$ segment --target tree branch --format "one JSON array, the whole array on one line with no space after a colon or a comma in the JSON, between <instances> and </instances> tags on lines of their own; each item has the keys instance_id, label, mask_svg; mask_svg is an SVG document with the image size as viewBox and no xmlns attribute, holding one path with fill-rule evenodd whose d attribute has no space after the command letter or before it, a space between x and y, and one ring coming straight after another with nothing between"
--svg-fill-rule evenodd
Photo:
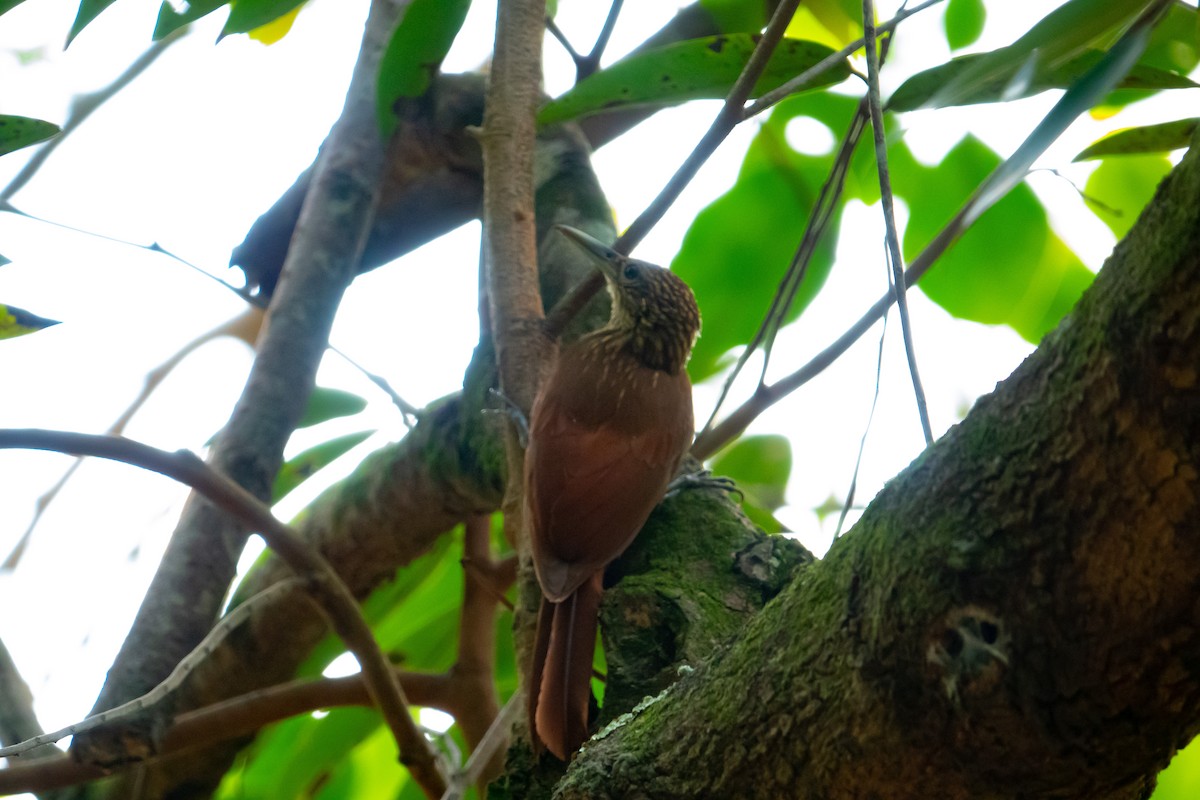
<instances>
[{"instance_id":1,"label":"tree branch","mask_svg":"<svg viewBox=\"0 0 1200 800\"><path fill-rule=\"evenodd\" d=\"M1200 145L1194 144L1070 316L1015 373L878 495L857 526L749 625L737 642L627 722L584 749L555 797L575 799L641 793L648 796L811 797L972 798L985 795L1120 798L1147 796L1152 777L1194 732L1200 715L1200 679L1185 666L1200 659L1192 622L1200 581L1200 377Z\"/></svg>"},{"instance_id":2,"label":"tree branch","mask_svg":"<svg viewBox=\"0 0 1200 800\"><path fill-rule=\"evenodd\" d=\"M400 686L386 656L382 653L352 593L325 559L315 549L272 515L270 510L249 493L186 451L171 453L120 437L94 436L54 431L0 429L0 448L29 448L106 458L152 470L192 487L216 506L259 534L306 584L307 590L329 617L332 626L358 660L366 676L372 697L396 738L402 761L430 796L439 797L446 788L424 736L416 729Z\"/></svg>"},{"instance_id":3,"label":"tree branch","mask_svg":"<svg viewBox=\"0 0 1200 800\"><path fill-rule=\"evenodd\" d=\"M1170 4L1168 0L1162 0L1146 9L1097 64L1071 86L1015 152L990 174L949 221L912 262L904 274L904 284L911 287L976 220L1024 178L1031 165L1066 129L1076 118L1101 100L1128 72L1144 48L1154 23ZM691 452L698 459L706 459L740 435L758 415L826 369L880 319L895 299L895 293L890 292L879 300L842 335L801 368L771 385L760 385L744 404L696 439Z\"/></svg>"},{"instance_id":4,"label":"tree branch","mask_svg":"<svg viewBox=\"0 0 1200 800\"><path fill-rule=\"evenodd\" d=\"M303 411L343 291L357 272L357 261L369 229L383 163L383 150L374 121L374 86L378 60L403 7L390 0L373 1L345 109L318 161L314 186L306 202L284 272L286 276L270 307L267 327L245 389L226 427L218 437L210 458L214 466L261 500L267 498L286 442ZM203 499L195 498L188 504L93 711L104 710L152 688L203 638L217 617L247 536L245 529ZM85 760L110 761L124 750L122 742L103 742L93 736L76 740L73 746Z\"/></svg>"},{"instance_id":5,"label":"tree branch","mask_svg":"<svg viewBox=\"0 0 1200 800\"><path fill-rule=\"evenodd\" d=\"M630 253L657 223L736 125L743 120L743 109L757 81L764 71L800 0L784 0L775 7L771 20L713 122L697 144L663 189L614 244L614 249L621 253ZM605 284L599 272L594 272L551 311L546 320L546 328L552 336L560 332L578 312Z\"/></svg>"}]
</instances>

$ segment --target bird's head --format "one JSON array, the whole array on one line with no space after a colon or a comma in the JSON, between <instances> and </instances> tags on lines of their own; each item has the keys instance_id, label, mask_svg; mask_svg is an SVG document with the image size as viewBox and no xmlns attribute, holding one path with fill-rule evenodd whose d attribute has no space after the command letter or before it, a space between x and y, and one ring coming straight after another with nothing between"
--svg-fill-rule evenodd
<instances>
[{"instance_id":1,"label":"bird's head","mask_svg":"<svg viewBox=\"0 0 1200 800\"><path fill-rule=\"evenodd\" d=\"M629 349L647 366L675 374L685 365L700 328L700 315L693 292L683 280L665 268L620 254L610 246L579 230L559 224L558 230L581 249L604 275L612 300L612 313L605 330L629 336Z\"/></svg>"}]
</instances>

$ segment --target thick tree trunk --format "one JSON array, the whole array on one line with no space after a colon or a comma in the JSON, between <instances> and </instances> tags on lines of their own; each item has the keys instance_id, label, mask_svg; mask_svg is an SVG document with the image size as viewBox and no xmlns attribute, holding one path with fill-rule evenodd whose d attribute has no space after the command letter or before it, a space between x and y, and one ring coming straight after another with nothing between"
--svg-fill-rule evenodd
<instances>
[{"instance_id":1,"label":"thick tree trunk","mask_svg":"<svg viewBox=\"0 0 1200 800\"><path fill-rule=\"evenodd\" d=\"M754 621L736 643L685 677L652 704L582 750L553 796L560 798L856 798L1145 797L1158 770L1200 729L1200 638L1195 634L1200 582L1200 476L1200 148L1193 146L1070 316L1016 372L879 494L855 529L806 570Z\"/></svg>"}]
</instances>

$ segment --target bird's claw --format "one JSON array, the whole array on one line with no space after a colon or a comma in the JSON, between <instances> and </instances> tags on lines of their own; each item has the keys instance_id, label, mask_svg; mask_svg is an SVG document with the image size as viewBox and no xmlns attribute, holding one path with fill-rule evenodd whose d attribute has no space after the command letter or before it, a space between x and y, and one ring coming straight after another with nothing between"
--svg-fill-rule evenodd
<instances>
[{"instance_id":1,"label":"bird's claw","mask_svg":"<svg viewBox=\"0 0 1200 800\"><path fill-rule=\"evenodd\" d=\"M672 498L680 492L689 489L714 489L738 495L739 502L744 499L744 495L731 478L713 475L710 470L703 469L696 472L687 473L677 476L668 486L664 499Z\"/></svg>"},{"instance_id":2,"label":"bird's claw","mask_svg":"<svg viewBox=\"0 0 1200 800\"><path fill-rule=\"evenodd\" d=\"M503 414L508 417L516 428L519 442L523 450L527 448L529 439L529 425L527 417L517 404L509 398L501 391L495 388L489 388L488 393L490 398L499 403L500 408L485 408L483 413Z\"/></svg>"}]
</instances>

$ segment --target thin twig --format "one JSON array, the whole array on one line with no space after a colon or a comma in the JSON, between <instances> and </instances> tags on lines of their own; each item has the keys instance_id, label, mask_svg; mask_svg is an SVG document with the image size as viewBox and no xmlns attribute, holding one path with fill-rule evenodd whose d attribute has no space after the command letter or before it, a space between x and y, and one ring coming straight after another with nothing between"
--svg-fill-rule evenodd
<instances>
[{"instance_id":1,"label":"thin twig","mask_svg":"<svg viewBox=\"0 0 1200 800\"><path fill-rule=\"evenodd\" d=\"M450 672L455 694L464 701L456 720L472 750L476 750L497 717L499 706L495 682L495 646L496 596L481 578L481 571L472 570L464 564L464 593L461 607L457 659ZM464 526L464 562L483 567L484 571L491 562L491 545L490 514L475 514L466 520ZM503 764L497 760L492 766L491 777L499 774Z\"/></svg>"},{"instance_id":2,"label":"thin twig","mask_svg":"<svg viewBox=\"0 0 1200 800\"><path fill-rule=\"evenodd\" d=\"M914 260L904 274L905 287L911 287L965 231L977 219L1023 179L1032 164L1075 119L1094 105L1128 72L1142 51L1155 21L1170 5L1170 0L1159 0L1139 17L1102 59L1066 92L1011 156L993 171ZM890 290L838 338L799 369L774 384L759 387L750 398L721 422L696 440L691 452L698 460L708 458L743 432L750 423L768 408L825 370L879 320L895 299Z\"/></svg>"},{"instance_id":3,"label":"thin twig","mask_svg":"<svg viewBox=\"0 0 1200 800\"><path fill-rule=\"evenodd\" d=\"M257 594L233 609L219 621L195 649L189 653L161 683L142 696L58 730L37 735L15 744L0 748L0 757L6 758L22 754L38 747L124 719L132 717L158 703L180 686L191 672L221 644L231 631L247 619L253 611L302 584L301 578L292 578L277 583Z\"/></svg>"},{"instance_id":4,"label":"thin twig","mask_svg":"<svg viewBox=\"0 0 1200 800\"><path fill-rule=\"evenodd\" d=\"M210 452L210 459L217 469L265 500L282 461L284 446L303 413L341 296L355 275L371 223L386 156L375 119L375 89L379 59L407 3L403 0L374 0L370 3L358 58L353 70L344 108L320 154L284 265L279 285L271 300L268 321L244 390ZM187 503L132 626L110 671L94 710L101 711L151 689L209 631L233 577L248 534L243 525L203 500ZM441 795L440 781L420 737L401 746L411 756L413 776L430 795ZM413 727L406 708L389 701L381 706L386 720L397 732ZM107 743L85 735L71 745L81 758L104 757L96 750ZM177 599L185 591L192 602L182 605Z\"/></svg>"},{"instance_id":5,"label":"thin twig","mask_svg":"<svg viewBox=\"0 0 1200 800\"><path fill-rule=\"evenodd\" d=\"M485 770L493 760L502 754L507 745L510 730L523 706L523 693L519 689L509 699L501 709L472 753L463 769L451 778L441 800L461 800L470 786L478 784L484 778Z\"/></svg>"},{"instance_id":6,"label":"thin twig","mask_svg":"<svg viewBox=\"0 0 1200 800\"><path fill-rule=\"evenodd\" d=\"M785 0L779 4L744 68L726 98L725 102L703 137L653 201L612 246L618 253L629 254L657 223L736 125L743 120L743 107L783 35L800 0ZM550 337L557 337L571 320L603 285L603 279L597 271L575 287L547 314L545 327Z\"/></svg>"},{"instance_id":7,"label":"thin twig","mask_svg":"<svg viewBox=\"0 0 1200 800\"><path fill-rule=\"evenodd\" d=\"M584 57L576 51L552 17L546 14L545 21L545 25L546 29L563 48L575 64L577 71L577 76L582 61Z\"/></svg>"},{"instance_id":8,"label":"thin twig","mask_svg":"<svg viewBox=\"0 0 1200 800\"><path fill-rule=\"evenodd\" d=\"M585 79L596 71L613 32L623 4L623 0L612 0L606 19L591 51L581 59L576 59L577 73L577 82Z\"/></svg>"},{"instance_id":9,"label":"thin twig","mask_svg":"<svg viewBox=\"0 0 1200 800\"><path fill-rule=\"evenodd\" d=\"M774 341L783 324L806 275L810 263L839 203L852 157L865 126L867 118L865 98L859 105L847 128L830 172L819 193L798 246L756 334L741 354L723 385L712 411L701 432L702 436L711 429L733 385L752 356L761 346L765 354L759 378L759 387L765 384Z\"/></svg>"},{"instance_id":10,"label":"thin twig","mask_svg":"<svg viewBox=\"0 0 1200 800\"><path fill-rule=\"evenodd\" d=\"M7 201L34 177L52 153L97 110L139 76L171 46L188 34L191 26L184 26L150 45L136 60L108 85L95 91L77 95L72 99L66 118L58 135L49 140L35 152L21 169L0 192L0 201Z\"/></svg>"},{"instance_id":11,"label":"thin twig","mask_svg":"<svg viewBox=\"0 0 1200 800\"><path fill-rule=\"evenodd\" d=\"M436 769L436 760L409 713L404 693L388 660L379 647L353 595L327 561L315 549L279 520L255 497L187 451L172 453L125 438L33 429L1 429L0 449L15 448L46 450L111 459L157 472L187 485L244 525L259 532L268 545L305 581L309 592L328 615L332 626L358 660L369 682L372 696L396 738L403 762L429 796L438 797L444 790L444 779Z\"/></svg>"},{"instance_id":12,"label":"thin twig","mask_svg":"<svg viewBox=\"0 0 1200 800\"><path fill-rule=\"evenodd\" d=\"M840 511L833 539L839 538L846 518L853 505L857 489L857 483L867 440L876 409L880 393L882 368L883 364L887 329L888 316L885 310L882 321L877 358L873 396L871 406L861 439L845 502Z\"/></svg>"},{"instance_id":13,"label":"thin twig","mask_svg":"<svg viewBox=\"0 0 1200 800\"><path fill-rule=\"evenodd\" d=\"M879 87L879 61L874 23L874 6L872 0L862 0L864 36L868 72L867 79L867 98L873 133L877 170L890 266L892 273L892 285L900 321L902 336L920 422L927 447L933 440L926 398L920 377L913 342L902 256L895 220L894 205L887 154L886 131L884 124Z\"/></svg>"},{"instance_id":14,"label":"thin twig","mask_svg":"<svg viewBox=\"0 0 1200 800\"><path fill-rule=\"evenodd\" d=\"M778 87L765 93L744 109L743 116L747 119L763 112L795 92L816 77L832 68L864 46L865 38L859 38ZM910 9L902 9L890 20L877 26L875 30L880 33L893 31L901 21L944 0L927 0Z\"/></svg>"},{"instance_id":15,"label":"thin twig","mask_svg":"<svg viewBox=\"0 0 1200 800\"><path fill-rule=\"evenodd\" d=\"M33 708L33 696L27 684L21 675L6 646L0 640L0 742L17 742L40 735L42 730ZM52 747L45 747L39 752L31 753L30 757L39 757L61 755L60 751Z\"/></svg>"},{"instance_id":16,"label":"thin twig","mask_svg":"<svg viewBox=\"0 0 1200 800\"><path fill-rule=\"evenodd\" d=\"M297 680L257 690L181 714L168 723L158 756L165 757L187 749L202 747L252 734L267 724L318 710L352 706L373 706L371 695L363 673L342 677ZM110 773L97 767L77 762L60 751L54 758L35 760L28 756L0 771L0 794L47 790L94 780ZM435 708L457 715L461 708L448 675L396 671L409 701L414 705ZM134 761L111 769L133 768Z\"/></svg>"}]
</instances>

